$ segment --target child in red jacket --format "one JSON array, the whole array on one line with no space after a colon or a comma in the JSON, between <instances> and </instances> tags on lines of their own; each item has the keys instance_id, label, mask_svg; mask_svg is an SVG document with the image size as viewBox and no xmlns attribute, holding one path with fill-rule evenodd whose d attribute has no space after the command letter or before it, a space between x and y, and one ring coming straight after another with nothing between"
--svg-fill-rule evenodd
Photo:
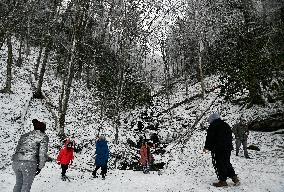
<instances>
[{"instance_id":1,"label":"child in red jacket","mask_svg":"<svg viewBox=\"0 0 284 192\"><path fill-rule=\"evenodd\" d=\"M62 180L64 180L65 181L67 177L66 178L66 174L65 176L69 164L71 165L74 159L74 152L73 143L69 140L71 139L66 139L64 143L64 145L59 152L58 156L57 157L57 162L60 166L61 165L62 170L61 174L62 176Z\"/></svg>"}]
</instances>

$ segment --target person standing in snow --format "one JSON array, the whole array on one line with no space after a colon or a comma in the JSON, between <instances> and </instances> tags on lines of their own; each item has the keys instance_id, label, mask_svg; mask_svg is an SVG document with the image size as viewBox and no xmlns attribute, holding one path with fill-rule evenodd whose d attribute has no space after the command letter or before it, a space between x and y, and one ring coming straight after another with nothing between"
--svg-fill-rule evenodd
<instances>
[{"instance_id":1,"label":"person standing in snow","mask_svg":"<svg viewBox=\"0 0 284 192\"><path fill-rule=\"evenodd\" d=\"M149 167L152 161L152 158L149 145L148 145L147 141L144 141L144 142L141 147L140 152L140 159L139 161L142 167L143 171L143 173L147 174L148 172L149 174Z\"/></svg>"},{"instance_id":2,"label":"person standing in snow","mask_svg":"<svg viewBox=\"0 0 284 192\"><path fill-rule=\"evenodd\" d=\"M106 139L104 135L101 135L97 141L96 144L96 150L95 155L96 153L95 161L95 165L96 165L95 169L92 173L93 177L96 178L97 178L97 172L101 167L101 175L104 180L107 172L107 165L109 157L109 150L108 145Z\"/></svg>"},{"instance_id":3,"label":"person standing in snow","mask_svg":"<svg viewBox=\"0 0 284 192\"><path fill-rule=\"evenodd\" d=\"M208 120L210 125L207 130L207 134L204 148L204 152L211 151L212 158L212 162L216 173L219 180L219 182L213 184L213 186L218 187L228 186L226 181L228 177L231 178L235 185L239 185L239 180L230 162L231 151L233 150L232 137L232 131L230 126L225 122L221 119L218 113L214 113L209 116Z\"/></svg>"},{"instance_id":4,"label":"person standing in snow","mask_svg":"<svg viewBox=\"0 0 284 192\"><path fill-rule=\"evenodd\" d=\"M74 157L74 153L73 142L68 138L64 140L64 145L60 150L56 160L59 165L61 165L62 173L61 171L62 180L65 181L67 177L66 176L66 172L70 164L71 165L73 163Z\"/></svg>"},{"instance_id":5,"label":"person standing in snow","mask_svg":"<svg viewBox=\"0 0 284 192\"><path fill-rule=\"evenodd\" d=\"M236 156L238 156L240 147L242 143L245 158L250 158L248 153L247 146L247 141L249 133L248 126L243 119L239 119L241 120L236 124L234 125L232 130L235 136L236 141Z\"/></svg>"},{"instance_id":6,"label":"person standing in snow","mask_svg":"<svg viewBox=\"0 0 284 192\"><path fill-rule=\"evenodd\" d=\"M15 152L12 157L12 167L16 175L16 183L14 187L13 192L29 192L30 190L35 176L38 175L45 164L47 159L48 144L49 138L45 133L46 127L45 123L41 122L36 119L32 119L32 123L34 127L34 130L24 134L19 139Z\"/></svg>"}]
</instances>

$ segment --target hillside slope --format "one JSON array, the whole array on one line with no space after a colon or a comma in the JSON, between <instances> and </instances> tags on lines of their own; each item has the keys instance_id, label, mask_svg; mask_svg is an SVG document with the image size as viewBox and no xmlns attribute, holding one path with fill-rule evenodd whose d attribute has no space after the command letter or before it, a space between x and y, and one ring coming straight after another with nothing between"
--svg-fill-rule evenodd
<instances>
[{"instance_id":1,"label":"hillside slope","mask_svg":"<svg viewBox=\"0 0 284 192\"><path fill-rule=\"evenodd\" d=\"M178 84L174 87L173 92L168 103L163 95L155 98L152 106L123 113L119 133L119 145L113 143L115 129L111 122L100 117L96 102L91 97L90 91L83 88L83 82L75 81L66 120L66 130L68 135L75 139L76 143L84 147L82 151L76 154L74 163L67 172L71 179L68 183L60 180L60 167L54 162L48 162L43 170L36 178L32 187L32 192L45 192L78 191L82 192L101 191L135 191L139 192L152 191L188 191L192 192L223 191L280 192L284 191L284 140L283 135L271 133L250 132L249 143L260 147L260 151L249 151L252 159L246 159L242 156L236 157L232 151L232 163L241 180L241 185L237 187L232 186L232 181L229 187L222 189L217 189L211 185L216 179L210 155L202 153L206 133L202 128L207 126L207 118L211 111L220 111L222 116L230 125L234 125L242 112L247 119L261 117L284 109L281 103L269 104L265 109L255 106L248 110L242 110L237 106L224 101L222 97L218 97L219 89L206 95L205 99L199 98L181 105L155 119L155 115L181 101L198 93L200 89L198 83L190 88L189 95L185 95L185 89L183 84ZM36 59L32 57L20 68L14 68L13 94L0 94L0 138L1 142L0 149L0 191L11 191L15 182L15 176L11 167L11 157L20 135L32 129L31 120L35 118L45 121L47 125L47 134L50 138L49 149L49 156L55 159L60 143L54 128L54 120L45 106L45 101L32 99L32 93L29 80L30 70ZM169 142L164 155L155 157L157 161L167 162L165 168L159 172L152 172L146 175L139 171L125 170L118 170L119 165L116 161L118 155L126 158L130 155L138 156L137 149L130 147L126 140L130 139L135 142L141 134L134 130L144 110L149 114L153 113L153 122L158 121L159 125L158 133L162 142ZM93 168L95 147L93 143L100 128L100 133L106 134L110 147L111 154L110 169L106 180L92 179L90 172ZM56 105L58 98L60 81L52 74L51 65L45 78L44 91ZM5 55L3 51L0 63L0 86L3 86L5 78ZM206 78L206 86L208 90L219 83L217 77ZM198 117L201 117L193 130L189 129ZM150 130L145 129L143 133L147 136L151 134ZM179 139L186 144L176 144ZM151 123L144 121L145 126Z\"/></svg>"}]
</instances>

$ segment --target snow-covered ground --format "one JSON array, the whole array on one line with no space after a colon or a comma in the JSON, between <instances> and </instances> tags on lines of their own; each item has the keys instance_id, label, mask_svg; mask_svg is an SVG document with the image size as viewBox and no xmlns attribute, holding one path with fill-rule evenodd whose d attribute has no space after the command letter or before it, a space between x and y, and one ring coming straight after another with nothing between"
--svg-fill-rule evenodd
<instances>
[{"instance_id":1,"label":"snow-covered ground","mask_svg":"<svg viewBox=\"0 0 284 192\"><path fill-rule=\"evenodd\" d=\"M206 134L204 130L199 129L201 125L197 125L197 129L184 145L176 144L175 139L176 133L185 134L190 126L201 113L207 109L217 96L218 91L208 94L204 100L198 99L180 106L172 110L170 114L166 113L161 115L161 135L170 134L172 142L167 148L166 154L162 157L167 163L166 167L159 172L152 172L145 174L139 171L125 170L118 170L112 164L105 180L99 178L93 179L91 175L92 165L94 161L93 154L96 147L89 145L83 149L83 152L76 154L74 163L67 172L71 182L64 182L60 180L60 167L54 162L47 162L41 173L35 178L31 192L90 192L94 191L103 192L110 191L114 192L129 191L143 192L147 191L164 192L183 192L187 191L192 192L240 191L261 192L284 192L284 138L282 134L251 132L248 143L259 147L260 151L248 151L253 159L245 159L242 155L238 157L232 152L232 164L241 181L241 185L236 187L229 181L229 187L218 189L211 185L217 180L211 161L211 155L202 153ZM47 134L50 138L49 147L49 156L55 158L58 151L59 140L56 135L53 118L45 106L43 101L31 99L32 93L28 79L32 63L36 58L30 58L30 63L26 62L22 68L17 68L13 71L14 75L12 89L14 94L0 94L0 192L12 191L15 181L15 176L11 167L11 157L20 135L32 129L31 121L34 117L47 123ZM72 94L66 122L66 128L69 135L73 135L78 143L94 139L98 131L97 127L101 123L95 104L90 100L90 96L80 83L76 80ZM111 153L119 153L126 145L126 139L134 137L134 132L129 129L129 123L134 120L139 112L132 111L132 120L129 114L122 114L123 118L128 118L129 122L121 125L119 134L120 144L116 145L112 142L114 135L114 129L112 124L106 121L102 127L108 137ZM235 124L240 115L240 107L226 102L219 96L201 121L207 127L206 119L212 110L220 111L223 118L231 125ZM254 107L248 110L242 110L246 119L260 117L274 111L283 110L283 104L275 103L264 108ZM57 104L60 83L49 70L43 88L50 98ZM181 84L176 86L170 98L170 106L198 93L200 86L195 84L189 91L189 96L185 96L185 87ZM5 77L5 66L6 59L3 50L0 62L0 88L4 87ZM161 106L155 106L156 110L161 111L169 107L166 101L162 98L158 98ZM216 77L206 79L207 87L214 86ZM189 124L187 128L182 128L180 124Z\"/></svg>"},{"instance_id":2,"label":"snow-covered ground","mask_svg":"<svg viewBox=\"0 0 284 192\"><path fill-rule=\"evenodd\" d=\"M201 152L205 133L199 133L194 135L181 153L179 146L172 150L174 158L169 163L168 167L159 174L156 172L150 172L150 174L144 174L139 171L132 171L130 170L124 171L113 169L109 171L105 181L100 178L92 179L90 171L81 171L77 165L79 162L74 161L74 166L70 166L67 174L70 178L70 182L64 182L60 180L60 167L54 162L48 162L40 174L36 177L31 192L48 192L52 191L57 192L84 192L99 191L104 192L109 191L118 192L123 191L127 192L134 191L141 192L150 191L161 192L170 191L168 192L187 191L194 192L225 191L280 192L284 191L284 162L283 141L283 137L279 135L273 135L269 133L253 133L250 138L250 142L260 145L261 151L250 151L250 154L253 159L245 159L243 156L237 157L232 153L232 163L241 180L241 185L236 187L229 180L229 187L217 189L211 185L216 179L215 173L212 167L210 154L204 154ZM15 176L9 164L6 168L1 170L0 179L0 191L11 191L15 182ZM7 160L11 156L6 156Z\"/></svg>"}]
</instances>

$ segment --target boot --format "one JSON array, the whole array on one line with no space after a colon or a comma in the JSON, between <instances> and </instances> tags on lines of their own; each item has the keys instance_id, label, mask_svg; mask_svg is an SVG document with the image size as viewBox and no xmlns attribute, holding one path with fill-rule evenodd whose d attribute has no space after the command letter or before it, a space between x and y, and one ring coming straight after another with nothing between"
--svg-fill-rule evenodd
<instances>
[{"instance_id":1,"label":"boot","mask_svg":"<svg viewBox=\"0 0 284 192\"><path fill-rule=\"evenodd\" d=\"M102 174L102 179L105 180L105 174Z\"/></svg>"},{"instance_id":2,"label":"boot","mask_svg":"<svg viewBox=\"0 0 284 192\"><path fill-rule=\"evenodd\" d=\"M228 185L226 181L223 181L219 180L219 182L215 183L213 183L213 186L218 187L223 187L228 186Z\"/></svg>"},{"instance_id":3,"label":"boot","mask_svg":"<svg viewBox=\"0 0 284 192\"><path fill-rule=\"evenodd\" d=\"M233 181L235 186L240 185L240 182L238 177L237 176L233 176L235 177L232 177L232 181Z\"/></svg>"},{"instance_id":4,"label":"boot","mask_svg":"<svg viewBox=\"0 0 284 192\"><path fill-rule=\"evenodd\" d=\"M144 165L142 169L144 174L148 173L147 172L147 167L145 166Z\"/></svg>"},{"instance_id":5,"label":"boot","mask_svg":"<svg viewBox=\"0 0 284 192\"><path fill-rule=\"evenodd\" d=\"M93 170L92 174L94 178L97 178L95 170L94 172Z\"/></svg>"},{"instance_id":6,"label":"boot","mask_svg":"<svg viewBox=\"0 0 284 192\"><path fill-rule=\"evenodd\" d=\"M61 179L63 180L61 181L66 181L67 178L66 175L62 175Z\"/></svg>"}]
</instances>

